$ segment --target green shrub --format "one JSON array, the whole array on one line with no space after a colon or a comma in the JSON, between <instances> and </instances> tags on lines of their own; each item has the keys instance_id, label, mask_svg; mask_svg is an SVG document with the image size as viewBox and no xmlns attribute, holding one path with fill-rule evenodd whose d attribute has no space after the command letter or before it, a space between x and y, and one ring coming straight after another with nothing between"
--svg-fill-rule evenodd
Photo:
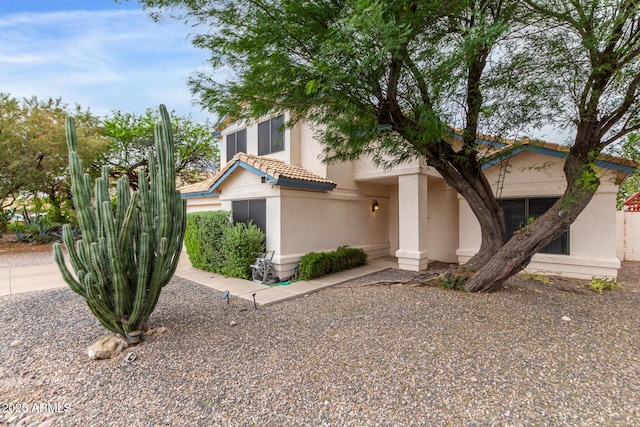
<instances>
[{"instance_id":1,"label":"green shrub","mask_svg":"<svg viewBox=\"0 0 640 427\"><path fill-rule=\"evenodd\" d=\"M216 272L220 272L224 264L225 259L222 249L222 237L225 228L231 226L230 217L231 213L227 211L210 211L206 212L196 212L187 214L187 221L185 233L185 247L191 263L195 267L207 271Z\"/></svg>"},{"instance_id":2,"label":"green shrub","mask_svg":"<svg viewBox=\"0 0 640 427\"><path fill-rule=\"evenodd\" d=\"M265 235L257 226L250 222L249 224L239 223L223 228L221 244L224 257L224 264L219 272L227 276L247 279L251 279L251 265L259 255L265 251Z\"/></svg>"},{"instance_id":3,"label":"green shrub","mask_svg":"<svg viewBox=\"0 0 640 427\"><path fill-rule=\"evenodd\" d=\"M303 256L300 261L299 268L299 277L303 280L309 280L330 273L332 261L331 256L326 252L312 252Z\"/></svg>"},{"instance_id":4,"label":"green shrub","mask_svg":"<svg viewBox=\"0 0 640 427\"><path fill-rule=\"evenodd\" d=\"M594 277L590 283L590 289L601 294L602 294L604 290L611 290L615 289L619 287L619 285L616 280L612 278L608 278L600 277L601 278Z\"/></svg>"},{"instance_id":5,"label":"green shrub","mask_svg":"<svg viewBox=\"0 0 640 427\"><path fill-rule=\"evenodd\" d=\"M264 243L266 235L254 224L235 223L230 221L231 211L209 211L207 212L196 212L188 214L185 235L185 247L191 263L196 268L221 274L232 277L247 279L251 278L251 266L259 255L265 251Z\"/></svg>"},{"instance_id":6,"label":"green shrub","mask_svg":"<svg viewBox=\"0 0 640 427\"><path fill-rule=\"evenodd\" d=\"M329 252L312 252L305 255L301 258L299 268L299 277L303 280L309 280L327 274L346 270L366 264L367 254L361 249L342 246L335 251Z\"/></svg>"}]
</instances>

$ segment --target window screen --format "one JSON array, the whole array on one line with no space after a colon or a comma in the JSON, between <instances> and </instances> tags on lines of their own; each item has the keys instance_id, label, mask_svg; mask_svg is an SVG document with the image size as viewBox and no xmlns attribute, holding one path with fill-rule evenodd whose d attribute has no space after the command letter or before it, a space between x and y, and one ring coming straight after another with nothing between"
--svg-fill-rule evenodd
<instances>
[{"instance_id":1,"label":"window screen","mask_svg":"<svg viewBox=\"0 0 640 427\"><path fill-rule=\"evenodd\" d=\"M227 135L226 140L226 162L230 161L234 155L240 152L246 153L246 128L237 132Z\"/></svg>"},{"instance_id":2,"label":"window screen","mask_svg":"<svg viewBox=\"0 0 640 427\"><path fill-rule=\"evenodd\" d=\"M232 203L233 217L235 222L240 222L247 223L251 220L257 226L266 234L266 199L257 199L255 200L251 200L233 201Z\"/></svg>"},{"instance_id":3,"label":"window screen","mask_svg":"<svg viewBox=\"0 0 640 427\"><path fill-rule=\"evenodd\" d=\"M284 133L281 129L284 123L284 116L282 115L258 124L258 155L265 155L284 150Z\"/></svg>"},{"instance_id":4,"label":"window screen","mask_svg":"<svg viewBox=\"0 0 640 427\"><path fill-rule=\"evenodd\" d=\"M526 226L530 218L537 218L543 214L556 202L557 198L525 198L523 199L506 199L500 201L505 216L506 238L510 239L516 231ZM569 230L540 250L539 253L558 254L569 255Z\"/></svg>"}]
</instances>

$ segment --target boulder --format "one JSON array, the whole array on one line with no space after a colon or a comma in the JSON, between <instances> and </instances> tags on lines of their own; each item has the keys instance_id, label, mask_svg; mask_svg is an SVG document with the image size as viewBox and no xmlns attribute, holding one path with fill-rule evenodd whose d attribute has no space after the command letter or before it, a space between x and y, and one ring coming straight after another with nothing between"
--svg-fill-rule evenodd
<instances>
[{"instance_id":1,"label":"boulder","mask_svg":"<svg viewBox=\"0 0 640 427\"><path fill-rule=\"evenodd\" d=\"M115 336L107 336L109 337L104 337L89 347L87 351L89 358L94 360L99 359L110 359L122 353L128 346L127 342L122 338Z\"/></svg>"}]
</instances>

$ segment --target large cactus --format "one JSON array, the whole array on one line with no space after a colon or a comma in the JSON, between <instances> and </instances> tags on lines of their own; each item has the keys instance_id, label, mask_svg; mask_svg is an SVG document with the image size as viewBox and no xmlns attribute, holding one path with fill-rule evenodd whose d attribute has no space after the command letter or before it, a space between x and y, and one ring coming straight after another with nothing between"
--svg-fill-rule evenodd
<instances>
[{"instance_id":1,"label":"large cactus","mask_svg":"<svg viewBox=\"0 0 640 427\"><path fill-rule=\"evenodd\" d=\"M174 274L181 251L186 219L186 202L175 188L174 148L169 115L164 105L160 105L161 122L155 126L155 149L148 152L149 182L143 171L139 171L139 190L131 193L127 176L120 177L116 186L116 205L114 209L110 200L107 166L102 168L102 176L95 181L95 190L92 198L90 176L84 172L77 150L77 141L73 118L68 117L66 126L73 199L83 238L75 243L70 226L66 225L63 230L63 238L75 275L70 272L65 263L61 244L54 244L54 257L64 279L74 292L84 297L90 309L104 327L126 337L131 331L145 331L148 318L155 308L162 288L167 284Z\"/></svg>"}]
</instances>

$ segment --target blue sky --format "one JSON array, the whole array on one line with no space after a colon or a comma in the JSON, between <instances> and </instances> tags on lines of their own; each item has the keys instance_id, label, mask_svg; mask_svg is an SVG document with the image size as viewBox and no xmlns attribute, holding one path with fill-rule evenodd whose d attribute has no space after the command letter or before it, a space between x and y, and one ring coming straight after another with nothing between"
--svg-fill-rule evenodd
<instances>
[{"instance_id":1,"label":"blue sky","mask_svg":"<svg viewBox=\"0 0 640 427\"><path fill-rule=\"evenodd\" d=\"M187 78L196 71L210 69L206 63L208 52L192 46L189 34L193 29L179 21L167 19L162 23L153 22L136 0L117 2L113 0L0 0L0 92L8 93L17 98L36 96L43 99L60 97L70 105L79 104L84 108L90 108L95 115L104 116L115 110L142 113L147 108L156 108L161 102L180 115L192 114L197 121L214 120L213 115L193 105L192 96L187 85Z\"/></svg>"}]
</instances>

